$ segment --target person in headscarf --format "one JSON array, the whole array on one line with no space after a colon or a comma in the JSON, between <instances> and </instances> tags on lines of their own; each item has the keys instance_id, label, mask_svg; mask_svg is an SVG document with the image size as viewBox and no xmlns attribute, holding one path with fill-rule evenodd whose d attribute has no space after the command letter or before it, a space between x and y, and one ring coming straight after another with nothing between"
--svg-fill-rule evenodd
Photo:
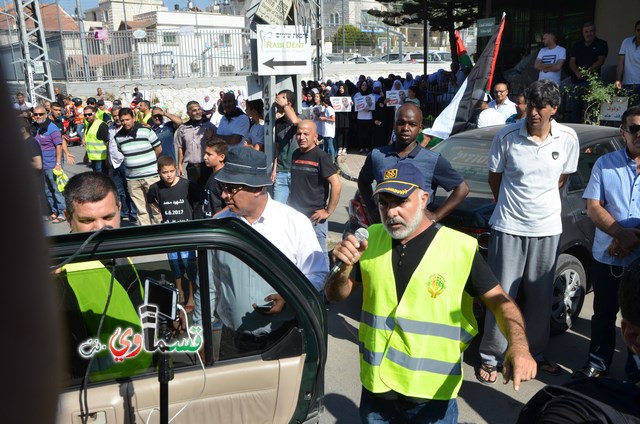
<instances>
[{"instance_id":1,"label":"person in headscarf","mask_svg":"<svg viewBox=\"0 0 640 424\"><path fill-rule=\"evenodd\" d=\"M406 75L405 80L403 86L406 90L407 89L413 85L414 85L415 82L413 76L410 72L406 72Z\"/></svg>"},{"instance_id":2,"label":"person in headscarf","mask_svg":"<svg viewBox=\"0 0 640 424\"><path fill-rule=\"evenodd\" d=\"M347 141L349 138L350 121L353 114L352 112L342 112L340 113L336 113L336 131L335 142L338 156L347 154ZM349 98L350 103L352 103L348 89L345 83L339 81L336 85L336 91L335 96L340 97Z\"/></svg>"},{"instance_id":3,"label":"person in headscarf","mask_svg":"<svg viewBox=\"0 0 640 424\"><path fill-rule=\"evenodd\" d=\"M204 115L206 119L210 120L214 110L217 107L216 102L214 102L211 98L209 94L208 94L204 96L203 101L201 104L201 107L203 111Z\"/></svg>"}]
</instances>

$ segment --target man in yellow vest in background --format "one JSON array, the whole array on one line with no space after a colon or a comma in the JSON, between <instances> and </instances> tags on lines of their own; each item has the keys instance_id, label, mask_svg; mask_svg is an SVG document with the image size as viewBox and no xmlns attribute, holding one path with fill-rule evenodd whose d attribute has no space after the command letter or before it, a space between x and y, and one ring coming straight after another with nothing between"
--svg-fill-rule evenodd
<instances>
[{"instance_id":1,"label":"man in yellow vest in background","mask_svg":"<svg viewBox=\"0 0 640 424\"><path fill-rule=\"evenodd\" d=\"M93 106L85 106L84 111L85 123L83 144L86 150L87 156L90 161L93 171L98 172L108 173L107 160L107 155L109 140L110 138L108 125L97 117L97 108Z\"/></svg>"},{"instance_id":2,"label":"man in yellow vest in background","mask_svg":"<svg viewBox=\"0 0 640 424\"><path fill-rule=\"evenodd\" d=\"M474 238L432 222L426 215L428 196L422 173L413 164L401 162L385 171L373 194L381 217L381 224L370 225L368 241L360 241L351 234L333 249L334 261L343 263L339 269L329 275L325 287L325 293L330 302L345 299L362 283L363 299L359 331L360 353L360 376L363 387L360 404L360 416L363 423L419 422L458 423L458 412L456 398L462 382L462 354L478 331L473 311L473 297L479 297L494 315L509 343L503 367L504 383L513 380L515 390L519 390L520 383L536 376L536 362L530 355L522 316L514 301L505 293L479 252Z\"/></svg>"}]
</instances>

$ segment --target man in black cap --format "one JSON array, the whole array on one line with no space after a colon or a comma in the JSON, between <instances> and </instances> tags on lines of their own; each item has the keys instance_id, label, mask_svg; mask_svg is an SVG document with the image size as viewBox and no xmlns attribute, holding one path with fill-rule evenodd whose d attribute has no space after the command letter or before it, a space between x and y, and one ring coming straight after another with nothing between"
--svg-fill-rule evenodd
<instances>
[{"instance_id":1,"label":"man in black cap","mask_svg":"<svg viewBox=\"0 0 640 424\"><path fill-rule=\"evenodd\" d=\"M477 324L473 312L473 297L477 295L494 315L509 342L503 369L505 383L512 379L516 391L521 382L535 378L536 363L529 352L523 319L515 303L503 290L478 250L476 239L433 222L425 213L430 190L421 171L410 162L402 161L385 170L374 193L382 223L368 226L369 240L360 241L351 234L333 249L334 260L345 264L327 279L325 293L329 301L343 300L362 284L363 304L359 331L362 392L360 404L361 422L458 422L457 395L462 382L462 354L477 332Z\"/></svg>"},{"instance_id":2,"label":"man in black cap","mask_svg":"<svg viewBox=\"0 0 640 424\"><path fill-rule=\"evenodd\" d=\"M112 117L107 108L104 100L98 100L96 104L97 105L96 114L97 118L108 124L112 121Z\"/></svg>"},{"instance_id":3,"label":"man in black cap","mask_svg":"<svg viewBox=\"0 0 640 424\"><path fill-rule=\"evenodd\" d=\"M271 199L266 188L273 184L267 172L267 158L264 152L242 147L228 151L224 166L215 177L227 207L214 218L237 218L248 224L271 242L300 269L318 291L322 290L328 267L310 222L307 217L286 205ZM285 301L270 285L233 255L227 252L217 251L210 256L212 264L210 268L210 298L213 318L215 312L222 323L222 337L221 356L263 348L290 328L290 323L294 318L289 307L285 309ZM200 293L196 293L194 321L201 324L200 307Z\"/></svg>"}]
</instances>

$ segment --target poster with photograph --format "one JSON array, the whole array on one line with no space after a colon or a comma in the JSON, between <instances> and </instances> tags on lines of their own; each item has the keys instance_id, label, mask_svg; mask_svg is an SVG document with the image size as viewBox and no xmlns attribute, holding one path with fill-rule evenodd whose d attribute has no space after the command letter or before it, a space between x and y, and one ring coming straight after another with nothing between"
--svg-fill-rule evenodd
<instances>
[{"instance_id":1,"label":"poster with photograph","mask_svg":"<svg viewBox=\"0 0 640 424\"><path fill-rule=\"evenodd\" d=\"M314 106L310 108L310 111L311 119L315 121L319 121L320 116L322 116L324 112L324 107L319 105L318 106Z\"/></svg>"},{"instance_id":2,"label":"poster with photograph","mask_svg":"<svg viewBox=\"0 0 640 424\"><path fill-rule=\"evenodd\" d=\"M300 118L303 119L311 119L311 108L302 106L301 109Z\"/></svg>"},{"instance_id":3,"label":"poster with photograph","mask_svg":"<svg viewBox=\"0 0 640 424\"><path fill-rule=\"evenodd\" d=\"M351 102L351 98L349 97L330 97L330 100L335 111L336 112L351 112L352 108Z\"/></svg>"},{"instance_id":4,"label":"poster with photograph","mask_svg":"<svg viewBox=\"0 0 640 424\"><path fill-rule=\"evenodd\" d=\"M375 95L371 94L363 97L354 97L355 109L357 111L359 111L367 109L371 111L375 110Z\"/></svg>"},{"instance_id":5,"label":"poster with photograph","mask_svg":"<svg viewBox=\"0 0 640 424\"><path fill-rule=\"evenodd\" d=\"M402 105L404 103L406 96L406 90L395 90L391 91L387 91L387 106L394 106L398 107Z\"/></svg>"}]
</instances>

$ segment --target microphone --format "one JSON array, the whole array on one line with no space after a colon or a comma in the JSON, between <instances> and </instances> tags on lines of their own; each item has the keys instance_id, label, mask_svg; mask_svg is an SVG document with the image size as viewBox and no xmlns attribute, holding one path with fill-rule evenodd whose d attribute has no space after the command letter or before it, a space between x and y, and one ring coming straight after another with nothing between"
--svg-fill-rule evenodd
<instances>
[{"instance_id":1,"label":"microphone","mask_svg":"<svg viewBox=\"0 0 640 424\"><path fill-rule=\"evenodd\" d=\"M358 241L362 242L367 240L369 236L368 229L361 227L356 230L354 234ZM334 266L331 270L329 274L328 278L332 278L336 274L339 272L344 264L341 260L337 260Z\"/></svg>"}]
</instances>

